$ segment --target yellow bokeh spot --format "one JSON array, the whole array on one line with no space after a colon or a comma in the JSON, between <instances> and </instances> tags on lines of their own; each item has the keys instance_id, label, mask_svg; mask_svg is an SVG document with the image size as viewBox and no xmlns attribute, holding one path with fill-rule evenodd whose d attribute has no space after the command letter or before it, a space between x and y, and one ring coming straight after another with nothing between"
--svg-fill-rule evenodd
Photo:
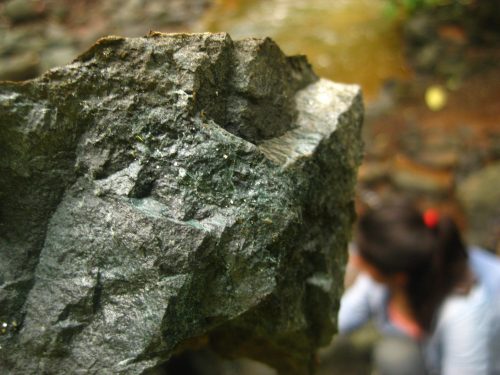
<instances>
[{"instance_id":1,"label":"yellow bokeh spot","mask_svg":"<svg viewBox=\"0 0 500 375\"><path fill-rule=\"evenodd\" d=\"M442 109L446 105L447 101L447 93L443 87L438 85L433 85L428 87L425 93L425 100L426 104L430 110L434 111L438 111Z\"/></svg>"}]
</instances>

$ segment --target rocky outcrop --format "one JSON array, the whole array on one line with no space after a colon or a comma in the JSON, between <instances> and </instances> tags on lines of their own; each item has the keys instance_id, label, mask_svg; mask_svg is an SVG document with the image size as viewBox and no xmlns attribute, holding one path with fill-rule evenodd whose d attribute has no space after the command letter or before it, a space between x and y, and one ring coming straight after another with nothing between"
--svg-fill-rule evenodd
<instances>
[{"instance_id":1,"label":"rocky outcrop","mask_svg":"<svg viewBox=\"0 0 500 375\"><path fill-rule=\"evenodd\" d=\"M286 57L270 39L251 39L233 42L227 34L152 34L143 38L106 37L68 66L53 69L37 79L20 83L0 83L0 319L3 331L0 337L0 372L11 374L147 374L181 351L203 346L230 357L246 356L263 361L288 374L309 373L315 348L328 342L334 330L347 244L354 215L353 188L361 153L360 130L363 109L359 88L317 78L303 57Z\"/></svg>"}]
</instances>

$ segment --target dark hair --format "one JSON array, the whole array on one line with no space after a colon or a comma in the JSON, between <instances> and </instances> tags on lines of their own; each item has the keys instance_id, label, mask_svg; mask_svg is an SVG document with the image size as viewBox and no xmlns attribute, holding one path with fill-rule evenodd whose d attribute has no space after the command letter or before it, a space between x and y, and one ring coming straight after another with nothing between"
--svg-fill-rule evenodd
<instances>
[{"instance_id":1,"label":"dark hair","mask_svg":"<svg viewBox=\"0 0 500 375\"><path fill-rule=\"evenodd\" d=\"M467 265L467 252L456 224L448 217L442 215L434 228L428 228L424 222L422 213L413 206L407 203L396 203L387 205L378 209L369 211L360 217L358 225L358 245L361 256L383 274L388 275L403 272L409 277L405 286L407 295L416 320L425 331L431 331L435 313L444 299L461 280L464 276Z\"/></svg>"}]
</instances>

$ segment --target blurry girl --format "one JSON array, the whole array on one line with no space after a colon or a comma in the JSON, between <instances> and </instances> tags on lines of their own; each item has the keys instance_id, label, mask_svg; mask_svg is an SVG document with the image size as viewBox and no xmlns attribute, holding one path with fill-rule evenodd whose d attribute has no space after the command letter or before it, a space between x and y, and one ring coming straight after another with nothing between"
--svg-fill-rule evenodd
<instances>
[{"instance_id":1,"label":"blurry girl","mask_svg":"<svg viewBox=\"0 0 500 375\"><path fill-rule=\"evenodd\" d=\"M339 315L339 333L346 334L361 327L370 320L375 320L383 337L375 350L375 366L378 374L415 374L480 375L500 374L500 260L482 249L465 247L456 226L452 220L431 210L423 214L410 205L400 203L367 212L359 220L356 252L352 254L349 261L361 271L352 285L343 295Z\"/></svg>"}]
</instances>

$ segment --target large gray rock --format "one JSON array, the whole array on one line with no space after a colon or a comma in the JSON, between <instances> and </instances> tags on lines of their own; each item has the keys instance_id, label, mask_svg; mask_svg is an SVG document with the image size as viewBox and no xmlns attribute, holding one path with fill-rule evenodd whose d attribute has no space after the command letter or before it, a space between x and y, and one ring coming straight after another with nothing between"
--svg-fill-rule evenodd
<instances>
[{"instance_id":1,"label":"large gray rock","mask_svg":"<svg viewBox=\"0 0 500 375\"><path fill-rule=\"evenodd\" d=\"M263 361L290 375L309 373L315 348L328 342L334 330L347 244L353 219L353 188L361 154L360 129L363 111L359 88L318 79L303 57L286 57L270 39L251 39L233 42L227 34L152 34L145 38L106 37L68 66L54 69L37 79L21 83L0 83L0 322L4 325L0 341L0 374L147 374L181 351L205 345L228 357L248 356Z\"/></svg>"}]
</instances>

